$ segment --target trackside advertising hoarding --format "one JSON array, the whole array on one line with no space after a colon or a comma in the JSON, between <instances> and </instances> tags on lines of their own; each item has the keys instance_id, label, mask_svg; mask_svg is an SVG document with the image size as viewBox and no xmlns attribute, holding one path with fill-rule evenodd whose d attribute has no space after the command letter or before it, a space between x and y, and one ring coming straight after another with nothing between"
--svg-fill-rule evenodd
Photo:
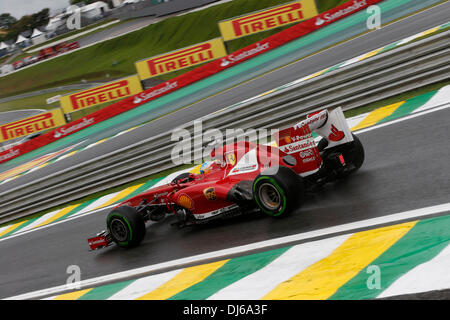
<instances>
[{"instance_id":1,"label":"trackside advertising hoarding","mask_svg":"<svg viewBox=\"0 0 450 320\"><path fill-rule=\"evenodd\" d=\"M142 92L143 90L139 77L135 75L112 82L90 89L81 91L64 96L60 98L61 107L62 107L65 113L69 113L108 102L120 99Z\"/></svg>"},{"instance_id":2,"label":"trackside advertising hoarding","mask_svg":"<svg viewBox=\"0 0 450 320\"><path fill-rule=\"evenodd\" d=\"M269 30L286 25L299 22L313 17L318 14L317 8L314 0L301 0L266 9L219 22L219 27L224 41L228 41L249 35Z\"/></svg>"},{"instance_id":3,"label":"trackside advertising hoarding","mask_svg":"<svg viewBox=\"0 0 450 320\"><path fill-rule=\"evenodd\" d=\"M40 132L64 125L66 122L63 114L61 109L55 109L50 111L9 123L0 126L0 142L2 142L22 137Z\"/></svg>"},{"instance_id":4,"label":"trackside advertising hoarding","mask_svg":"<svg viewBox=\"0 0 450 320\"><path fill-rule=\"evenodd\" d=\"M217 38L208 41L160 55L145 59L136 62L136 66L139 76L142 80L154 77L200 64L220 58L227 54L222 38Z\"/></svg>"},{"instance_id":5,"label":"trackside advertising hoarding","mask_svg":"<svg viewBox=\"0 0 450 320\"><path fill-rule=\"evenodd\" d=\"M321 28L377 3L383 0L353 0L345 3L333 9L327 11L314 18L294 25L289 28L251 45L225 56L221 59L217 59L163 83L148 89L136 95L128 97L109 106L95 112L81 119L69 123L57 129L44 134L36 138L19 145L13 147L6 151L0 152L0 163L10 160L17 157L60 139L68 135L84 129L89 126L93 125L156 99L167 94L213 75L221 71L259 55Z\"/></svg>"}]
</instances>

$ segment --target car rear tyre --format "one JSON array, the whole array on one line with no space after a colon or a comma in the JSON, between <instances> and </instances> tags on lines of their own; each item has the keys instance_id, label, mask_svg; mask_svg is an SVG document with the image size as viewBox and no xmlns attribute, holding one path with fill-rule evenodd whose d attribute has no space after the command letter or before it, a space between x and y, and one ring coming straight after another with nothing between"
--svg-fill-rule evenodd
<instances>
[{"instance_id":1,"label":"car rear tyre","mask_svg":"<svg viewBox=\"0 0 450 320\"><path fill-rule=\"evenodd\" d=\"M357 171L362 165L365 159L365 155L364 148L360 140L356 135L352 134L353 138L353 142L325 150L328 145L328 141L324 138L320 140L317 147L319 152L323 152L322 154L326 159L327 152L331 152L336 151L341 152L343 156L347 165L351 165L352 169L341 172L337 176L338 179L342 179Z\"/></svg>"},{"instance_id":2,"label":"car rear tyre","mask_svg":"<svg viewBox=\"0 0 450 320\"><path fill-rule=\"evenodd\" d=\"M293 211L300 203L304 196L305 190L303 179L298 174L288 167L282 166L271 168L259 174L255 179L253 183L253 197L258 208L266 214L273 217L277 217L285 215Z\"/></svg>"},{"instance_id":3,"label":"car rear tyre","mask_svg":"<svg viewBox=\"0 0 450 320\"><path fill-rule=\"evenodd\" d=\"M143 217L139 214L135 208L128 206L121 206L110 212L107 218L107 227L112 239L118 246L126 248L138 245L144 237L146 232L145 223Z\"/></svg>"},{"instance_id":4,"label":"car rear tyre","mask_svg":"<svg viewBox=\"0 0 450 320\"><path fill-rule=\"evenodd\" d=\"M352 135L354 140L353 143L351 143L347 149L343 151L344 155L344 159L349 159L347 160L355 166L355 167L354 171L358 170L362 165L365 159L365 155L364 148L361 142L357 136L353 134Z\"/></svg>"}]
</instances>

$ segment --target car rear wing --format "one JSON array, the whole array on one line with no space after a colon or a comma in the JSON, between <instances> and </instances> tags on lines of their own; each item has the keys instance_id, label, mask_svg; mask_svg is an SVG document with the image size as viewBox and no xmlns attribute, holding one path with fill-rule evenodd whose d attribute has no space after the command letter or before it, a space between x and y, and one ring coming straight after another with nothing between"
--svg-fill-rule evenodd
<instances>
[{"instance_id":1,"label":"car rear wing","mask_svg":"<svg viewBox=\"0 0 450 320\"><path fill-rule=\"evenodd\" d=\"M296 171L303 176L309 175L317 172L322 164L322 159L313 136L312 132L316 133L327 140L328 144L326 149L353 141L353 137L347 123L341 108L337 108L332 111L324 110L308 115L306 119L290 127L280 130L274 137L280 150L296 159Z\"/></svg>"},{"instance_id":2,"label":"car rear wing","mask_svg":"<svg viewBox=\"0 0 450 320\"><path fill-rule=\"evenodd\" d=\"M315 132L324 138L328 141L328 148L354 141L353 137L341 107L339 107L329 112L327 109L308 115L306 119L293 126L294 128L308 126L310 130Z\"/></svg>"}]
</instances>

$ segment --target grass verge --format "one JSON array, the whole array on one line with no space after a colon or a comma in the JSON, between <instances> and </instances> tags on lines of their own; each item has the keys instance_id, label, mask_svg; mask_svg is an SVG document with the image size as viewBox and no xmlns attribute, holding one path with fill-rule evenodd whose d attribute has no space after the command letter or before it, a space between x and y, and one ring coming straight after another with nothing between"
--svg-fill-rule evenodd
<instances>
[{"instance_id":1,"label":"grass verge","mask_svg":"<svg viewBox=\"0 0 450 320\"><path fill-rule=\"evenodd\" d=\"M361 114L365 113L370 112L376 109L410 99L428 92L434 91L439 89L445 86L450 85L450 80L445 80L439 82L422 87L402 93L398 95L394 96L372 103L353 109L344 112L345 117L348 118Z\"/></svg>"},{"instance_id":2,"label":"grass verge","mask_svg":"<svg viewBox=\"0 0 450 320\"><path fill-rule=\"evenodd\" d=\"M51 60L9 75L2 78L0 82L0 97L67 84L76 83L82 80L95 80L104 79L107 73L112 77L122 77L136 73L135 61L221 36L218 26L219 21L247 13L288 2L284 0L236 0L184 15L172 17L139 30ZM282 30L278 29L235 40L230 43L230 50L234 51ZM320 12L347 1L341 0L327 1L323 0L316 0ZM173 73L166 76L172 78L178 74Z\"/></svg>"},{"instance_id":3,"label":"grass verge","mask_svg":"<svg viewBox=\"0 0 450 320\"><path fill-rule=\"evenodd\" d=\"M4 226L40 217L50 212L63 209L69 206L77 204L86 202L91 200L96 199L109 194L120 191L129 187L144 183L150 180L165 177L174 172L182 170L193 167L193 164L188 164L182 166L162 171L158 173L119 186L99 192L94 193L86 197L69 202L63 205L57 206L38 213L34 214L7 222L2 224L0 224L0 228Z\"/></svg>"},{"instance_id":4,"label":"grass verge","mask_svg":"<svg viewBox=\"0 0 450 320\"><path fill-rule=\"evenodd\" d=\"M116 187L92 194L86 197L69 202L63 205L46 210L45 211L2 224L0 227L42 216L44 214L76 204L86 202L90 200L99 198L105 195L113 193L138 184L144 183L152 179L155 179L166 176L174 172L189 168L194 166L194 164L188 164L182 166L162 171L156 174L153 174L131 182ZM402 101L404 101L429 92L438 90L445 86L450 85L450 79L429 85L413 90L360 107L344 112L346 118L352 117L361 114L366 113L385 106Z\"/></svg>"}]
</instances>

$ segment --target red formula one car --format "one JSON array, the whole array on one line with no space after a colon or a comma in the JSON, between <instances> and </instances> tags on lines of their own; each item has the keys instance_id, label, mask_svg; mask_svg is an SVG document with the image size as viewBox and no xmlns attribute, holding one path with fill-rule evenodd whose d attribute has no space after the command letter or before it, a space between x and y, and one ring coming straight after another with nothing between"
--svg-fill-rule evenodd
<instances>
[{"instance_id":1,"label":"red formula one car","mask_svg":"<svg viewBox=\"0 0 450 320\"><path fill-rule=\"evenodd\" d=\"M195 224L204 223L213 219L230 217L257 210L274 217L285 215L300 205L307 191L327 183L347 176L360 168L364 160L364 149L358 138L350 131L340 107L330 112L326 110L310 115L298 124L278 132L275 138L278 147L260 145L245 141L223 146L211 151L211 161L203 164L200 174L182 173L169 184L153 188L118 205L107 216L107 230L88 240L91 251L115 243L121 247L129 247L139 245L146 232L145 221L160 221L168 214L176 215L179 227ZM317 146L310 131L314 131L322 137Z\"/></svg>"}]
</instances>

